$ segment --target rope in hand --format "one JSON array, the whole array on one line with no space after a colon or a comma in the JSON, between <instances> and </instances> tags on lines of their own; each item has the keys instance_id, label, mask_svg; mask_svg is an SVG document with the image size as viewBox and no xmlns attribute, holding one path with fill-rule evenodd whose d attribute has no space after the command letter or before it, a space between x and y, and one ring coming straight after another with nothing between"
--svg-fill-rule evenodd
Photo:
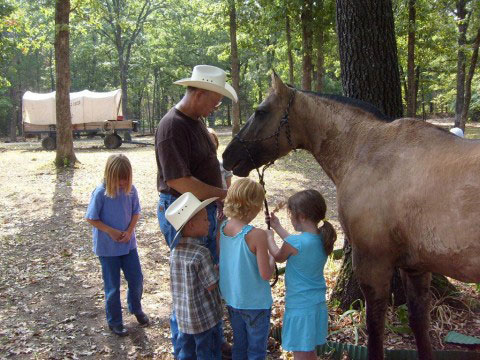
<instances>
[{"instance_id":1,"label":"rope in hand","mask_svg":"<svg viewBox=\"0 0 480 360\"><path fill-rule=\"evenodd\" d=\"M265 171L269 166L273 164L274 163L269 163L263 167L261 174L259 170L260 169L256 168L255 168L257 172L259 178L259 182L263 188L263 189L265 193L264 203L265 209L265 215L269 217L270 215L268 205L268 203L266 199L266 192L264 179L264 175ZM277 264L275 262L275 276L273 282L269 286L274 287L278 281L279 275ZM270 222L268 219L266 222L268 230L270 230L271 229Z\"/></svg>"}]
</instances>

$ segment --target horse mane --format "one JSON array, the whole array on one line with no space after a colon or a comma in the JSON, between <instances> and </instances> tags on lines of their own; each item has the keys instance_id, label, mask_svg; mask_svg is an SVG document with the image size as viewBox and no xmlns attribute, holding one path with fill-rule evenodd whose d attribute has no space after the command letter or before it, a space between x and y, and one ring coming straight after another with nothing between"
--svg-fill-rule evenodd
<instances>
[{"instance_id":1,"label":"horse mane","mask_svg":"<svg viewBox=\"0 0 480 360\"><path fill-rule=\"evenodd\" d=\"M337 102L358 108L367 112L375 116L379 120L386 122L390 122L394 120L393 118L388 116L381 111L375 106L370 103L357 99L343 96L339 95L330 94L326 94L310 91L301 90L301 92L332 100Z\"/></svg>"}]
</instances>

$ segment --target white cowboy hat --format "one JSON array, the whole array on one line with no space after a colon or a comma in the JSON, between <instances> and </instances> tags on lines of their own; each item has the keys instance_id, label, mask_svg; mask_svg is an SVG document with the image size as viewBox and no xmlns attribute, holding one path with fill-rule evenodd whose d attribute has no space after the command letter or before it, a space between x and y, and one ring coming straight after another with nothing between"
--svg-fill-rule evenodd
<instances>
[{"instance_id":1,"label":"white cowboy hat","mask_svg":"<svg viewBox=\"0 0 480 360\"><path fill-rule=\"evenodd\" d=\"M207 206L214 201L218 199L218 197L210 198L201 202L190 192L186 192L176 199L167 209L165 213L166 218L175 229L177 232L170 246L172 250L176 245L178 241L181 236L181 231L187 222L196 215L199 211Z\"/></svg>"},{"instance_id":2,"label":"white cowboy hat","mask_svg":"<svg viewBox=\"0 0 480 360\"><path fill-rule=\"evenodd\" d=\"M174 82L174 84L185 86L190 86L215 92L225 96L236 102L239 101L236 92L232 86L226 82L226 75L225 71L217 67L208 65L198 65L193 68L191 77L182 79Z\"/></svg>"},{"instance_id":3,"label":"white cowboy hat","mask_svg":"<svg viewBox=\"0 0 480 360\"><path fill-rule=\"evenodd\" d=\"M450 128L450 132L458 136L463 138L464 137L464 133L463 133L462 129L458 128L459 127L455 127L451 129Z\"/></svg>"}]
</instances>

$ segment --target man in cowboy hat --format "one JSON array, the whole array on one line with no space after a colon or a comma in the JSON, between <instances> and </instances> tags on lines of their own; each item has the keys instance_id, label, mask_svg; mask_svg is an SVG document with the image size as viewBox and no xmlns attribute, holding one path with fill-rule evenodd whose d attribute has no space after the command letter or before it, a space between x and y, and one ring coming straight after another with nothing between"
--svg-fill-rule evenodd
<instances>
[{"instance_id":1,"label":"man in cowboy hat","mask_svg":"<svg viewBox=\"0 0 480 360\"><path fill-rule=\"evenodd\" d=\"M226 81L226 72L217 67L208 65L198 65L193 68L191 77L179 80L174 83L186 87L186 91L183 97L160 121L155 134L155 148L157 167L157 186L160 196L157 214L161 230L168 245L172 244L176 232L173 226L166 220L165 211L182 193L191 192L200 200L217 197L221 200L226 196L226 190L222 189L222 182L219 164L216 154L216 149L202 120L216 109L224 96L236 102L238 100L236 92ZM215 202L206 207L210 225L209 234L205 240L205 245L210 251L216 264L218 260L215 237L217 228L216 213L217 206ZM171 320L172 340L175 349L177 329L174 313Z\"/></svg>"}]
</instances>

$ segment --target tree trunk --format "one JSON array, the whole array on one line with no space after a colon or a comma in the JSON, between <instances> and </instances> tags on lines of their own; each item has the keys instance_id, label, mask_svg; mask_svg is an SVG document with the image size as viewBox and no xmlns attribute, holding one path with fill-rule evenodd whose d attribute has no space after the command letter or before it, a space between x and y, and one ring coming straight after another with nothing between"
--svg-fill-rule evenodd
<instances>
[{"instance_id":1,"label":"tree trunk","mask_svg":"<svg viewBox=\"0 0 480 360\"><path fill-rule=\"evenodd\" d=\"M345 96L367 101L376 106L387 115L393 118L401 118L403 113L394 26L392 4L390 0L369 0L359 1L337 0L337 33L339 37L339 47L342 84Z\"/></svg>"},{"instance_id":2,"label":"tree trunk","mask_svg":"<svg viewBox=\"0 0 480 360\"><path fill-rule=\"evenodd\" d=\"M285 9L286 31L287 48L287 52L289 68L289 82L293 87L294 83L294 63L292 50L291 37L291 32L290 19L287 2L286 1Z\"/></svg>"},{"instance_id":3,"label":"tree trunk","mask_svg":"<svg viewBox=\"0 0 480 360\"><path fill-rule=\"evenodd\" d=\"M240 73L238 54L236 32L236 15L235 0L229 0L230 29L231 53L231 58L232 70L231 68L232 86L239 96L239 79ZM239 132L240 128L240 98L237 103L232 101L233 125L232 132L232 136L234 136Z\"/></svg>"},{"instance_id":4,"label":"tree trunk","mask_svg":"<svg viewBox=\"0 0 480 360\"><path fill-rule=\"evenodd\" d=\"M302 89L310 92L312 83L312 70L313 66L312 61L313 28L313 0L303 0L303 3L301 12L302 34L302 48L303 52L302 61Z\"/></svg>"},{"instance_id":5,"label":"tree trunk","mask_svg":"<svg viewBox=\"0 0 480 360\"><path fill-rule=\"evenodd\" d=\"M76 160L73 147L73 143L72 128L70 106L70 74L69 51L69 28L70 0L56 0L55 25L55 57L56 79L56 127L57 147L55 163L57 167L72 166L75 164Z\"/></svg>"},{"instance_id":6,"label":"tree trunk","mask_svg":"<svg viewBox=\"0 0 480 360\"><path fill-rule=\"evenodd\" d=\"M468 25L465 20L466 16L466 4L468 0L457 0L457 5L456 14L458 19L457 24L459 34L458 37L457 66L457 76L455 118L455 127L458 127L465 131L465 125L462 121L462 113L464 104L465 92L465 81L466 59L465 49L464 49L466 42L466 34Z\"/></svg>"},{"instance_id":7,"label":"tree trunk","mask_svg":"<svg viewBox=\"0 0 480 360\"><path fill-rule=\"evenodd\" d=\"M54 56L52 48L49 53L49 66L50 82L51 92L55 91L55 87L56 87L55 83L54 66L53 56Z\"/></svg>"},{"instance_id":8,"label":"tree trunk","mask_svg":"<svg viewBox=\"0 0 480 360\"><path fill-rule=\"evenodd\" d=\"M10 99L12 104L12 108L11 113L9 125L9 138L10 142L16 142L17 140L17 111L18 113L17 106L17 98L15 88L13 85L10 88Z\"/></svg>"},{"instance_id":9,"label":"tree trunk","mask_svg":"<svg viewBox=\"0 0 480 360\"><path fill-rule=\"evenodd\" d=\"M465 94L464 105L462 110L461 123L466 124L469 109L472 93L472 80L474 75L475 69L477 65L479 48L480 44L480 29L479 27L473 46L473 50L471 58L469 72L468 72L465 84Z\"/></svg>"},{"instance_id":10,"label":"tree trunk","mask_svg":"<svg viewBox=\"0 0 480 360\"><path fill-rule=\"evenodd\" d=\"M130 117L127 111L128 111L127 107L128 101L128 68L123 59L120 61L120 77L121 81L122 99L122 114L124 118L125 119L129 119Z\"/></svg>"},{"instance_id":11,"label":"tree trunk","mask_svg":"<svg viewBox=\"0 0 480 360\"><path fill-rule=\"evenodd\" d=\"M407 117L415 117L416 111L416 105L415 101L416 97L415 84L415 50L416 18L416 11L415 4L416 0L409 0L408 4L409 10L408 37L408 60L407 73L408 71L407 80Z\"/></svg>"},{"instance_id":12,"label":"tree trunk","mask_svg":"<svg viewBox=\"0 0 480 360\"><path fill-rule=\"evenodd\" d=\"M319 0L316 4L316 16L315 33L317 49L317 56L316 67L317 71L315 87L315 91L319 92L323 92L324 86L323 82L324 78L325 71L324 64L324 53L325 31L324 10L324 0Z\"/></svg>"}]
</instances>

